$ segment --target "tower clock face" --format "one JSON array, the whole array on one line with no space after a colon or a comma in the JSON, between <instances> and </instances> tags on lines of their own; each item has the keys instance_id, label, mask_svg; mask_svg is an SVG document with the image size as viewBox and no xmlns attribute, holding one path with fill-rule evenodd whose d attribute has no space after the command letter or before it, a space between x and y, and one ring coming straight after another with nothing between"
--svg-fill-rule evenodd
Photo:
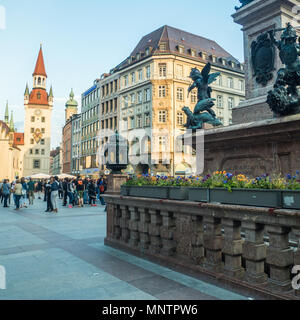
<instances>
[{"instance_id":1,"label":"tower clock face","mask_svg":"<svg viewBox=\"0 0 300 320\"><path fill-rule=\"evenodd\" d=\"M36 117L37 116L40 116L41 114L41 110L37 109L35 112Z\"/></svg>"}]
</instances>

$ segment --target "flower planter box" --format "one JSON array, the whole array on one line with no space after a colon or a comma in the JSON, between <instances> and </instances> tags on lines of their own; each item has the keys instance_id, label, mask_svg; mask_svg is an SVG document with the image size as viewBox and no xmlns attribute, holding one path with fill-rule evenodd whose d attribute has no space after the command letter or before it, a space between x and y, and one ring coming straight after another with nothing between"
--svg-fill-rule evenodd
<instances>
[{"instance_id":1,"label":"flower planter box","mask_svg":"<svg viewBox=\"0 0 300 320\"><path fill-rule=\"evenodd\" d=\"M231 193L226 189L221 189L215 188L210 190L210 202L214 202L226 204L256 206L260 207L281 208L282 206L281 191L277 190L270 190L248 189L233 189Z\"/></svg>"},{"instance_id":2,"label":"flower planter box","mask_svg":"<svg viewBox=\"0 0 300 320\"><path fill-rule=\"evenodd\" d=\"M294 191L290 190L292 191L282 191L282 202L283 208L288 209L300 209L300 190Z\"/></svg>"},{"instance_id":3,"label":"flower planter box","mask_svg":"<svg viewBox=\"0 0 300 320\"><path fill-rule=\"evenodd\" d=\"M129 190L130 186L128 186L122 185L121 188L121 195L124 196L128 196L129 194Z\"/></svg>"},{"instance_id":4,"label":"flower planter box","mask_svg":"<svg viewBox=\"0 0 300 320\"><path fill-rule=\"evenodd\" d=\"M169 199L172 200L188 200L189 198L189 188L187 187L169 187Z\"/></svg>"},{"instance_id":5,"label":"flower planter box","mask_svg":"<svg viewBox=\"0 0 300 320\"><path fill-rule=\"evenodd\" d=\"M169 189L168 187L148 186L127 186L127 196L136 197L153 198L164 199L168 199L169 195Z\"/></svg>"},{"instance_id":6,"label":"flower planter box","mask_svg":"<svg viewBox=\"0 0 300 320\"><path fill-rule=\"evenodd\" d=\"M209 202L210 196L210 190L206 188L188 188L189 192L188 198L190 201L203 202Z\"/></svg>"}]
</instances>

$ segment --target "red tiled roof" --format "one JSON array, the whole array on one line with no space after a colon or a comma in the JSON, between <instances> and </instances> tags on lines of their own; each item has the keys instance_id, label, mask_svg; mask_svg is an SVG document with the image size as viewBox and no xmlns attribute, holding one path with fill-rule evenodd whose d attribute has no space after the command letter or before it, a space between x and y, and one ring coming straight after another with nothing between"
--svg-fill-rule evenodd
<instances>
[{"instance_id":1,"label":"red tiled roof","mask_svg":"<svg viewBox=\"0 0 300 320\"><path fill-rule=\"evenodd\" d=\"M29 100L29 104L44 105L49 105L48 100L48 95L45 89L37 88L35 90L34 88L30 94Z\"/></svg>"},{"instance_id":2,"label":"red tiled roof","mask_svg":"<svg viewBox=\"0 0 300 320\"><path fill-rule=\"evenodd\" d=\"M19 133L15 132L14 135L14 145L24 145L24 133Z\"/></svg>"},{"instance_id":3,"label":"red tiled roof","mask_svg":"<svg viewBox=\"0 0 300 320\"><path fill-rule=\"evenodd\" d=\"M45 69L44 61L43 56L42 48L41 46L39 53L37 61L33 75L33 76L37 75L41 75L47 77L47 75Z\"/></svg>"}]
</instances>

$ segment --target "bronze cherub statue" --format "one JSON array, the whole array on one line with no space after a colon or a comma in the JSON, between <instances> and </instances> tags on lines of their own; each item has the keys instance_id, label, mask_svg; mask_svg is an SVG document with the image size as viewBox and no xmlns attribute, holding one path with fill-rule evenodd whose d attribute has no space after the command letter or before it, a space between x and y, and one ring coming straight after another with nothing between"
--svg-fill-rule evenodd
<instances>
[{"instance_id":1,"label":"bronze cherub statue","mask_svg":"<svg viewBox=\"0 0 300 320\"><path fill-rule=\"evenodd\" d=\"M194 109L193 113L190 108L185 106L182 110L186 113L187 117L187 122L184 126L188 129L196 130L197 129L202 129L204 123L209 123L215 126L219 126L223 124L216 118L216 114L212 109L215 99L211 98L211 94L212 90L209 84L213 83L217 78L220 74L219 72L211 74L209 74L211 69L211 65L212 64L208 63L201 72L196 68L191 69L190 77L193 81L193 84L189 87L188 92L189 94L196 87L198 91L197 97L198 101Z\"/></svg>"}]
</instances>

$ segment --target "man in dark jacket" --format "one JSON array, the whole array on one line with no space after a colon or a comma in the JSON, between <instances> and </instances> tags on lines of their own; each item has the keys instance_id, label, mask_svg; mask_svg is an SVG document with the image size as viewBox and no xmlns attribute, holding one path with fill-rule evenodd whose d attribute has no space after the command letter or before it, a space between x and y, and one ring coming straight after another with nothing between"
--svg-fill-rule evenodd
<instances>
[{"instance_id":1,"label":"man in dark jacket","mask_svg":"<svg viewBox=\"0 0 300 320\"><path fill-rule=\"evenodd\" d=\"M63 206L66 206L67 205L68 189L68 182L69 182L67 178L65 178L62 184L63 194Z\"/></svg>"},{"instance_id":2,"label":"man in dark jacket","mask_svg":"<svg viewBox=\"0 0 300 320\"><path fill-rule=\"evenodd\" d=\"M51 201L51 187L50 182L46 182L44 185L45 190L45 194L47 203L47 208L45 212L51 212L53 211L53 207Z\"/></svg>"}]
</instances>

